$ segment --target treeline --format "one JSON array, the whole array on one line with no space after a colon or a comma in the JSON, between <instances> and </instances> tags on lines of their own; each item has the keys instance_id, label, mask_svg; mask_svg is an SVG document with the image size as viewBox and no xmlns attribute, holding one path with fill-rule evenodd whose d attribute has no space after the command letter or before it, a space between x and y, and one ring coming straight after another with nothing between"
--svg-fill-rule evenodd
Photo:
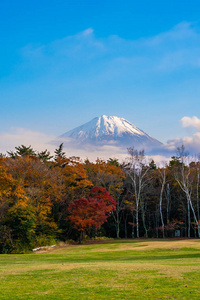
<instances>
[{"instance_id":1,"label":"treeline","mask_svg":"<svg viewBox=\"0 0 200 300\"><path fill-rule=\"evenodd\" d=\"M169 163L159 167L152 160L148 163L143 151L138 151L133 148L128 148L128 159L120 165L117 159L110 159L106 161L97 159L95 163L88 160L83 161L77 157L66 157L62 143L52 157L47 150L39 152L23 145L17 147L15 152L11 151L4 155L0 154L0 253L12 253L28 251L35 247L52 244L59 240L64 241L71 239L81 241L85 237L93 238L102 236L120 238L149 237L173 237L177 229L182 237L200 237L199 196L200 164L198 159L192 159L187 154L183 146L177 149L177 156L172 157Z\"/></svg>"}]
</instances>

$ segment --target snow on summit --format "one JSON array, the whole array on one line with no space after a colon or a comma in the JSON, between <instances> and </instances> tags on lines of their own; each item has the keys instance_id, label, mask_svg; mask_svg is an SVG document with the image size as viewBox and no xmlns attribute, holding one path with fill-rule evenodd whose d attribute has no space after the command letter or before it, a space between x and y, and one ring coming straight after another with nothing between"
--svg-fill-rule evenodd
<instances>
[{"instance_id":1,"label":"snow on summit","mask_svg":"<svg viewBox=\"0 0 200 300\"><path fill-rule=\"evenodd\" d=\"M136 148L148 148L157 147L161 145L161 143L135 126L125 119L117 116L112 116L102 115L101 117L97 117L86 123L61 135L60 138L66 139L69 138L81 144L102 145L113 143L121 147L126 147L133 146Z\"/></svg>"},{"instance_id":2,"label":"snow on summit","mask_svg":"<svg viewBox=\"0 0 200 300\"><path fill-rule=\"evenodd\" d=\"M106 130L102 133L109 134L110 134L114 136L122 136L123 133L126 133L143 135L144 133L136 127L129 122L123 118L118 117L114 116L108 116L104 115L99 118L98 118L96 134L97 137L100 133L101 135L101 129Z\"/></svg>"}]
</instances>

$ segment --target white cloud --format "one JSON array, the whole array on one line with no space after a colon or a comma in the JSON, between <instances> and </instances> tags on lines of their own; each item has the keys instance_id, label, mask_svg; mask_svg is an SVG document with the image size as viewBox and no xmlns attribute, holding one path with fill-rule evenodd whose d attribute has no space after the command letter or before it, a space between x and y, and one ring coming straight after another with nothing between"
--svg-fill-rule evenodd
<instances>
[{"instance_id":1,"label":"white cloud","mask_svg":"<svg viewBox=\"0 0 200 300\"><path fill-rule=\"evenodd\" d=\"M184 144L186 151L188 151L190 155L195 155L200 153L200 132L198 132L193 135L193 136L188 136L181 138L177 138L169 141L164 145L164 149L162 150L165 150L175 154L177 147L179 147Z\"/></svg>"},{"instance_id":2,"label":"white cloud","mask_svg":"<svg viewBox=\"0 0 200 300\"><path fill-rule=\"evenodd\" d=\"M167 143L165 143L163 147L163 151L167 151L170 153L171 151L171 153L176 151L177 147L181 147L179 146L184 145L187 151L192 155L198 155L200 152L200 120L199 118L195 116L191 117L184 116L181 120L182 126L184 128L193 127L198 130L198 131L191 136L186 136L182 138L178 137L174 139L167 141Z\"/></svg>"},{"instance_id":3,"label":"white cloud","mask_svg":"<svg viewBox=\"0 0 200 300\"><path fill-rule=\"evenodd\" d=\"M127 155L127 149L118 147L113 143L112 142L106 145L98 146L86 144L80 144L73 139L69 138L61 139L63 138L56 138L53 142L52 144L54 144L56 148L61 143L63 143L63 146L67 156L69 157L72 156L77 156L82 158L83 159L89 158L91 161L95 161L98 158L106 160L110 158L116 158L120 160L120 161L124 160Z\"/></svg>"},{"instance_id":4,"label":"white cloud","mask_svg":"<svg viewBox=\"0 0 200 300\"><path fill-rule=\"evenodd\" d=\"M195 116L191 117L190 117L185 116L181 119L182 125L184 128L189 127L193 127L199 130L200 130L200 119Z\"/></svg>"},{"instance_id":5,"label":"white cloud","mask_svg":"<svg viewBox=\"0 0 200 300\"><path fill-rule=\"evenodd\" d=\"M30 146L30 145L36 150L41 151L47 149L51 151L52 152L56 148L49 144L49 141L55 138L55 137L39 132L33 131L27 129L21 128L14 128L9 132L1 133L0 136L0 142L1 140L0 148L0 152L5 153L10 150L14 151L16 146L24 145L26 146Z\"/></svg>"}]
</instances>

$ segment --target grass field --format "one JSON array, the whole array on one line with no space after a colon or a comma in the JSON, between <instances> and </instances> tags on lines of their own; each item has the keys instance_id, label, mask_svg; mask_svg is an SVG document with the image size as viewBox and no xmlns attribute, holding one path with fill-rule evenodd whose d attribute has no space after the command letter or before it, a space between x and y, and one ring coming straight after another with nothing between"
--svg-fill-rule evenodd
<instances>
[{"instance_id":1,"label":"grass field","mask_svg":"<svg viewBox=\"0 0 200 300\"><path fill-rule=\"evenodd\" d=\"M113 240L103 243L83 245L71 245L55 248L47 252L16 255L0 255L0 299L117 299L200 299L200 240L194 240L135 240L117 241Z\"/></svg>"}]
</instances>

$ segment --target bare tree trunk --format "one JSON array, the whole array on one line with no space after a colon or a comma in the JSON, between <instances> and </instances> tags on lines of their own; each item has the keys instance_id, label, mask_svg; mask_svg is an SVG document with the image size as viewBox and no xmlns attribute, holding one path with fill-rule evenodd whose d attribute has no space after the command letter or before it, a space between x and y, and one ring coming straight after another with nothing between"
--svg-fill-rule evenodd
<instances>
[{"instance_id":1,"label":"bare tree trunk","mask_svg":"<svg viewBox=\"0 0 200 300\"><path fill-rule=\"evenodd\" d=\"M165 237L164 228L164 224L162 211L162 207L163 193L166 180L166 172L164 168L163 172L161 171L160 170L161 180L162 178L161 182L162 184L160 194L160 200L159 205L160 215L162 227L163 234L163 238Z\"/></svg>"},{"instance_id":2,"label":"bare tree trunk","mask_svg":"<svg viewBox=\"0 0 200 300\"><path fill-rule=\"evenodd\" d=\"M124 223L125 237L126 239L127 237L127 214L125 214Z\"/></svg>"},{"instance_id":3,"label":"bare tree trunk","mask_svg":"<svg viewBox=\"0 0 200 300\"><path fill-rule=\"evenodd\" d=\"M197 170L197 212L198 222L200 220L199 211L199 167Z\"/></svg>"},{"instance_id":4,"label":"bare tree trunk","mask_svg":"<svg viewBox=\"0 0 200 300\"><path fill-rule=\"evenodd\" d=\"M156 224L156 236L158 239L158 223L157 212L155 216Z\"/></svg>"},{"instance_id":5,"label":"bare tree trunk","mask_svg":"<svg viewBox=\"0 0 200 300\"><path fill-rule=\"evenodd\" d=\"M81 229L79 239L79 244L83 244L82 243L84 233Z\"/></svg>"},{"instance_id":6,"label":"bare tree trunk","mask_svg":"<svg viewBox=\"0 0 200 300\"><path fill-rule=\"evenodd\" d=\"M189 203L190 206L193 213L193 216L195 221L197 225L198 231L198 236L200 239L200 225L197 219L196 214L194 210L193 204L192 203L190 194L188 192L187 196Z\"/></svg>"},{"instance_id":7,"label":"bare tree trunk","mask_svg":"<svg viewBox=\"0 0 200 300\"><path fill-rule=\"evenodd\" d=\"M170 188L168 183L167 186L167 225L169 222L169 212L170 198Z\"/></svg>"},{"instance_id":8,"label":"bare tree trunk","mask_svg":"<svg viewBox=\"0 0 200 300\"><path fill-rule=\"evenodd\" d=\"M135 236L134 231L134 214L131 216L133 216L133 220L132 231L132 238L136 237Z\"/></svg>"},{"instance_id":9,"label":"bare tree trunk","mask_svg":"<svg viewBox=\"0 0 200 300\"><path fill-rule=\"evenodd\" d=\"M190 208L191 208L194 218L195 221L198 229L198 236L200 239L200 225L197 219L191 199L191 195L187 186L186 185L185 181L181 182L182 181L178 180L177 181L179 184L181 188L185 193L187 201L188 215L188 237L190 237L190 225L191 221L190 212Z\"/></svg>"},{"instance_id":10,"label":"bare tree trunk","mask_svg":"<svg viewBox=\"0 0 200 300\"><path fill-rule=\"evenodd\" d=\"M186 227L187 221L187 212L185 210L185 229L184 227L185 231L185 237L187 237L187 225Z\"/></svg>"},{"instance_id":11,"label":"bare tree trunk","mask_svg":"<svg viewBox=\"0 0 200 300\"><path fill-rule=\"evenodd\" d=\"M117 207L115 221L116 233L116 237L119 238L119 231L120 233L119 225L120 221L119 220L119 207Z\"/></svg>"},{"instance_id":12,"label":"bare tree trunk","mask_svg":"<svg viewBox=\"0 0 200 300\"><path fill-rule=\"evenodd\" d=\"M142 211L142 216L143 224L145 231L145 237L148 238L148 232L145 222L145 215Z\"/></svg>"},{"instance_id":13,"label":"bare tree trunk","mask_svg":"<svg viewBox=\"0 0 200 300\"><path fill-rule=\"evenodd\" d=\"M120 214L121 208L124 202L123 200L120 204L120 201L118 196L116 210L114 213L112 210L112 215L114 219L115 223L116 233L116 237L119 238L120 230L120 225L121 219Z\"/></svg>"},{"instance_id":14,"label":"bare tree trunk","mask_svg":"<svg viewBox=\"0 0 200 300\"><path fill-rule=\"evenodd\" d=\"M139 237L139 199L136 199L136 235L138 239Z\"/></svg>"},{"instance_id":15,"label":"bare tree trunk","mask_svg":"<svg viewBox=\"0 0 200 300\"><path fill-rule=\"evenodd\" d=\"M190 207L188 197L187 199L187 205L188 219L188 238L190 238L190 226L191 222L190 217Z\"/></svg>"},{"instance_id":16,"label":"bare tree trunk","mask_svg":"<svg viewBox=\"0 0 200 300\"><path fill-rule=\"evenodd\" d=\"M141 212L143 224L143 226L145 230L145 237L148 238L148 231L145 221L145 207L144 200L141 199Z\"/></svg>"},{"instance_id":17,"label":"bare tree trunk","mask_svg":"<svg viewBox=\"0 0 200 300\"><path fill-rule=\"evenodd\" d=\"M128 148L128 152L130 155L129 164L129 168L128 173L131 180L131 183L136 203L135 213L136 221L136 235L138 239L139 237L139 206L140 202L141 194L147 184L147 182L150 180L147 178L147 174L150 168L146 165L145 166L145 161L144 150L140 151L138 151L133 148Z\"/></svg>"}]
</instances>

